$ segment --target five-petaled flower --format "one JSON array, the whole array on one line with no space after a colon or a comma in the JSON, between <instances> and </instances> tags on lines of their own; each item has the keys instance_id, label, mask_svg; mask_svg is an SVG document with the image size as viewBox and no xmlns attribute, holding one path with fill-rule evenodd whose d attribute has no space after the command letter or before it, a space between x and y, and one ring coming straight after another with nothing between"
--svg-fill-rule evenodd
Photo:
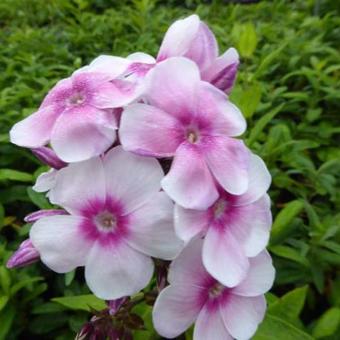
<instances>
[{"instance_id":1,"label":"five-petaled flower","mask_svg":"<svg viewBox=\"0 0 340 340\"><path fill-rule=\"evenodd\" d=\"M144 158L124 151L119 146L114 148L103 157L72 164L58 171L56 178L56 185L50 193L51 202L65 208L71 215L58 215L42 218L33 224L30 233L31 241L40 254L42 262L56 272L63 273L70 271L79 266L85 266L85 278L90 289L100 298L110 300L134 294L146 286L152 277L153 267L152 257L171 260L181 251L182 243L175 235L173 223L173 204L164 192L160 192L160 181L163 175L161 167L155 159Z\"/></svg>"},{"instance_id":2,"label":"five-petaled flower","mask_svg":"<svg viewBox=\"0 0 340 340\"><path fill-rule=\"evenodd\" d=\"M194 335L194 340L221 339L225 340L240 339L249 339L255 332L258 325L263 319L266 307L266 302L263 294L269 290L273 283L275 272L269 255L265 250L250 260L250 266L246 277L236 287L228 288L209 275L205 269L200 259L203 240L198 238L190 242L178 257L171 264L168 276L169 286L164 289L157 298L153 311L153 319L154 325L159 334L168 338L173 338L181 334L195 322Z\"/></svg>"}]
</instances>

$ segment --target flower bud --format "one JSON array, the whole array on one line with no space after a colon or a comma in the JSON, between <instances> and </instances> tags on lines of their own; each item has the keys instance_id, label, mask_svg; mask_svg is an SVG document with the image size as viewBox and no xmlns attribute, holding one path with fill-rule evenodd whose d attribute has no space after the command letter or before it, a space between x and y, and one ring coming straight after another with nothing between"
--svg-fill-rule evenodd
<instances>
[{"instance_id":1,"label":"flower bud","mask_svg":"<svg viewBox=\"0 0 340 340\"><path fill-rule=\"evenodd\" d=\"M40 256L38 252L33 245L30 239L26 239L26 240L22 242L18 249L10 258L7 263L7 268L13 268L24 267L29 265L40 260Z\"/></svg>"},{"instance_id":2,"label":"flower bud","mask_svg":"<svg viewBox=\"0 0 340 340\"><path fill-rule=\"evenodd\" d=\"M55 153L52 149L42 146L44 147L40 147L32 149L31 150L32 152L39 160L53 168L58 170L66 166L68 164L64 162L55 154Z\"/></svg>"}]
</instances>

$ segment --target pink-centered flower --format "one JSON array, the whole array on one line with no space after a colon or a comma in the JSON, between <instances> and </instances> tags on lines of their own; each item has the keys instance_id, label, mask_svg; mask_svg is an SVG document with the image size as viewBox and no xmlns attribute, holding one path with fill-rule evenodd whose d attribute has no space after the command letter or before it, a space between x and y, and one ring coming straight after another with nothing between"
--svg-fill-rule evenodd
<instances>
[{"instance_id":1,"label":"pink-centered flower","mask_svg":"<svg viewBox=\"0 0 340 340\"><path fill-rule=\"evenodd\" d=\"M263 161L257 156L252 154L250 159L249 178L249 188L243 195L231 195L219 187L219 197L211 207L202 211L185 209L178 205L175 206L175 229L178 236L186 242L198 235L204 235L202 258L205 268L214 278L228 287L232 287L240 283L246 277L251 261L249 257L255 257L264 249L268 242L272 221L269 197L266 193L271 181L271 177Z\"/></svg>"},{"instance_id":2,"label":"pink-centered flower","mask_svg":"<svg viewBox=\"0 0 340 340\"><path fill-rule=\"evenodd\" d=\"M153 311L153 320L154 326L158 333L164 337L171 338L178 336L195 323L193 340L215 340L250 339L254 334L259 324L263 319L266 308L266 302L263 294L269 290L272 285L275 274L271 259L265 250L255 257L250 259L249 271L243 281L233 288L226 287L207 273L200 259L202 248L202 239L196 239L190 243L172 263L170 267L168 278L170 285L161 292L156 301Z\"/></svg>"},{"instance_id":3,"label":"pink-centered flower","mask_svg":"<svg viewBox=\"0 0 340 340\"><path fill-rule=\"evenodd\" d=\"M60 215L42 218L33 224L30 233L30 239L40 254L42 262L55 271L61 273L68 272L79 266L85 266L85 279L90 289L100 298L110 300L131 295L144 288L152 277L153 269L152 257L170 260L181 250L182 243L175 235L173 223L173 204L164 192L160 192L160 181L164 175L161 167L155 159L142 157L123 151L121 147L115 147L103 157L72 164L58 171L56 178L56 185L50 193L51 202L64 208L71 215Z\"/></svg>"},{"instance_id":4,"label":"pink-centered flower","mask_svg":"<svg viewBox=\"0 0 340 340\"><path fill-rule=\"evenodd\" d=\"M145 156L166 157L175 156L170 171L162 181L162 187L175 202L186 208L197 209L207 209L218 197L215 180L227 191L237 195L242 194L248 189L248 174L249 152L242 141L231 137L240 135L245 131L246 125L245 119L235 105L230 102L225 94L207 82L201 81L199 71L195 63L185 58L178 57L169 59L159 64L147 75L145 99L148 104L138 103L130 105L123 111L119 133L121 142L125 149Z\"/></svg>"},{"instance_id":5,"label":"pink-centered flower","mask_svg":"<svg viewBox=\"0 0 340 340\"><path fill-rule=\"evenodd\" d=\"M35 148L43 146L50 142L57 156L64 162L73 162L85 160L103 153L112 145L116 138L117 119L111 108L120 107L129 103L134 99L136 95L133 88L122 80L112 80L112 74L101 72L92 69L74 73L70 78L59 81L46 96L38 111L13 126L10 132L11 142L24 147Z\"/></svg>"}]
</instances>

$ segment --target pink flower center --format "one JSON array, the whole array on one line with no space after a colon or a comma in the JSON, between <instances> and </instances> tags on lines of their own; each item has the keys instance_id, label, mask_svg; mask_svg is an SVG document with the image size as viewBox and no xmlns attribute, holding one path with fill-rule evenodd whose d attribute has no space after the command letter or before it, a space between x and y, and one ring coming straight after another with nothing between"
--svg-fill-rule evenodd
<instances>
[{"instance_id":1,"label":"pink flower center","mask_svg":"<svg viewBox=\"0 0 340 340\"><path fill-rule=\"evenodd\" d=\"M188 130L187 130L186 134L186 138L189 143L194 144L199 140L199 135L197 131L190 129Z\"/></svg>"},{"instance_id":2,"label":"pink flower center","mask_svg":"<svg viewBox=\"0 0 340 340\"><path fill-rule=\"evenodd\" d=\"M212 209L214 218L219 218L223 215L226 210L228 204L226 200L224 199L220 199L213 205Z\"/></svg>"},{"instance_id":3,"label":"pink flower center","mask_svg":"<svg viewBox=\"0 0 340 340\"><path fill-rule=\"evenodd\" d=\"M85 99L85 96L79 92L71 96L68 100L68 104L74 106L80 105L84 103Z\"/></svg>"},{"instance_id":4,"label":"pink flower center","mask_svg":"<svg viewBox=\"0 0 340 340\"><path fill-rule=\"evenodd\" d=\"M218 297L224 292L225 288L224 286L217 282L209 289L209 297L214 299Z\"/></svg>"},{"instance_id":5,"label":"pink flower center","mask_svg":"<svg viewBox=\"0 0 340 340\"><path fill-rule=\"evenodd\" d=\"M97 228L101 231L106 232L110 232L114 231L117 227L117 221L118 223L117 217L113 214L107 211L105 211L98 214L94 217L94 221Z\"/></svg>"}]
</instances>

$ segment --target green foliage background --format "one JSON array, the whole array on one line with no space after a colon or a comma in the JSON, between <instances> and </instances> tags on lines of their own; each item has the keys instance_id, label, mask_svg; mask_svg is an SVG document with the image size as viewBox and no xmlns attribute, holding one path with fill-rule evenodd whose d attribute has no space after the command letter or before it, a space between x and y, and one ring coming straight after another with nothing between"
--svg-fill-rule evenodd
<instances>
[{"instance_id":1,"label":"green foliage background","mask_svg":"<svg viewBox=\"0 0 340 340\"><path fill-rule=\"evenodd\" d=\"M23 217L29 212L50 206L45 198L33 192L30 188L38 174L46 169L28 151L9 144L8 131L13 124L34 111L50 87L59 80L100 54L112 54L125 56L134 51L144 51L155 55L162 37L170 23L180 17L196 12L211 26L217 37L222 51L231 45L239 49L242 62L237 84L231 96L232 100L240 106L248 121L248 131L245 136L248 145L265 160L274 179L270 191L274 221L269 249L274 258L277 274L274 289L267 296L269 307L266 318L255 336L255 340L269 340L340 339L340 192L339 187L340 159L339 140L340 82L340 19L337 1L313 0L288 1L278 0L245 5L229 4L225 1L159 1L145 0L125 1L103 0L1 0L0 5L0 291L0 339L71 339L89 317L88 306L99 307L103 305L91 296L79 298L73 296L90 294L83 281L82 270L64 275L55 274L39 264L23 269L9 271L5 267L6 260L27 235L30 226L24 224ZM150 326L150 309L142 306L137 310L146 320L146 331L135 333L135 339L158 339ZM190 330L185 337L191 339Z\"/></svg>"}]
</instances>

